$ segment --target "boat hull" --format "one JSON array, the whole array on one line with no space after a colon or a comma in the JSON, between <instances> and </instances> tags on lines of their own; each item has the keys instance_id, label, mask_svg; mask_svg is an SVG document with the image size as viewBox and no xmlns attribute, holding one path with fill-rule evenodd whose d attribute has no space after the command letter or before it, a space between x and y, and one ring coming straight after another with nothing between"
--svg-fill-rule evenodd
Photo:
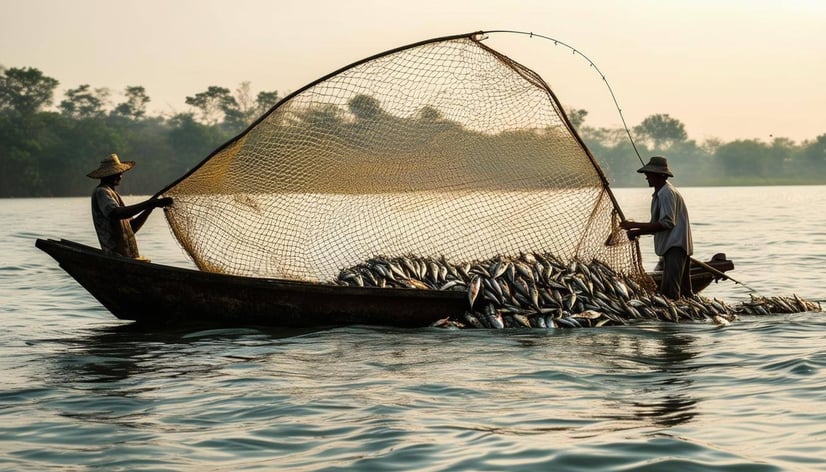
<instances>
[{"instance_id":1,"label":"boat hull","mask_svg":"<svg viewBox=\"0 0 826 472\"><path fill-rule=\"evenodd\" d=\"M286 327L318 327L360 324L400 327L423 327L448 316L460 317L469 306L465 291L448 291L394 288L354 287L266 278L255 278L212 273L163 265L104 254L101 250L66 240L51 240L37 239L36 246L50 255L79 283L117 318L152 324L186 324L259 325ZM692 268L692 281L696 293L720 276L696 264ZM721 272L733 269L733 263L720 254L706 264ZM651 273L656 282L660 273Z\"/></svg>"},{"instance_id":2,"label":"boat hull","mask_svg":"<svg viewBox=\"0 0 826 472\"><path fill-rule=\"evenodd\" d=\"M38 239L35 245L58 261L61 267L119 319L158 324L203 323L262 325L293 327L312 327L360 324L405 327L422 327L448 315L462 315L467 305L465 292L434 291L411 289L353 287L274 279L242 277L211 273L144 262L105 254L100 250L72 242Z\"/></svg>"},{"instance_id":3,"label":"boat hull","mask_svg":"<svg viewBox=\"0 0 826 472\"><path fill-rule=\"evenodd\" d=\"M735 268L733 262L727 259L725 254L721 253L717 253L708 261L701 265L695 261L691 261L690 272L690 276L694 293L698 293L709 286L713 282L717 282L725 277L724 273ZM662 271L649 272L658 287L662 278ZM710 267L718 272L709 271L704 265Z\"/></svg>"}]
</instances>

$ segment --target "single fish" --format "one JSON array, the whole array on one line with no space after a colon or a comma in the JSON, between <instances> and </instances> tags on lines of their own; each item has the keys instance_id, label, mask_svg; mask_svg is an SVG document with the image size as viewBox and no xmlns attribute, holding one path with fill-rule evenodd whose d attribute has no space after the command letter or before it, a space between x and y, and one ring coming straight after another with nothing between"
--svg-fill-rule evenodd
<instances>
[{"instance_id":1,"label":"single fish","mask_svg":"<svg viewBox=\"0 0 826 472\"><path fill-rule=\"evenodd\" d=\"M415 279L407 279L403 281L404 285L408 288L423 289L430 289L431 287L425 283L419 280Z\"/></svg>"},{"instance_id":2,"label":"single fish","mask_svg":"<svg viewBox=\"0 0 826 472\"><path fill-rule=\"evenodd\" d=\"M408 277L404 270L396 263L394 262L390 262L387 264L390 270L394 277L402 278L406 278Z\"/></svg>"},{"instance_id":3,"label":"single fish","mask_svg":"<svg viewBox=\"0 0 826 472\"><path fill-rule=\"evenodd\" d=\"M598 319L604 316L603 313L598 312L589 310L588 310L572 315L577 318L594 320L592 319Z\"/></svg>"},{"instance_id":4,"label":"single fish","mask_svg":"<svg viewBox=\"0 0 826 472\"><path fill-rule=\"evenodd\" d=\"M497 329L504 329L504 322L501 314L491 305L487 305L485 309L485 314L487 315L488 321L492 328Z\"/></svg>"},{"instance_id":5,"label":"single fish","mask_svg":"<svg viewBox=\"0 0 826 472\"><path fill-rule=\"evenodd\" d=\"M523 314L517 314L512 314L511 316L521 327L525 327L530 328L531 326L530 322L528 318L528 317Z\"/></svg>"},{"instance_id":6,"label":"single fish","mask_svg":"<svg viewBox=\"0 0 826 472\"><path fill-rule=\"evenodd\" d=\"M578 322L576 322L573 318L569 317L561 317L563 318L558 318L554 320L558 326L566 328L574 328L581 327Z\"/></svg>"},{"instance_id":7,"label":"single fish","mask_svg":"<svg viewBox=\"0 0 826 472\"><path fill-rule=\"evenodd\" d=\"M418 277L418 270L415 263L407 257L400 257L399 261L404 270L403 271L403 275L399 276L403 278Z\"/></svg>"},{"instance_id":8,"label":"single fish","mask_svg":"<svg viewBox=\"0 0 826 472\"><path fill-rule=\"evenodd\" d=\"M463 286L466 284L462 281L458 280L453 279L455 280L450 280L446 282L439 287L439 290L449 290L457 286Z\"/></svg>"},{"instance_id":9,"label":"single fish","mask_svg":"<svg viewBox=\"0 0 826 472\"><path fill-rule=\"evenodd\" d=\"M472 309L481 289L482 285L482 278L478 275L474 275L470 282L468 286L468 295L469 307Z\"/></svg>"},{"instance_id":10,"label":"single fish","mask_svg":"<svg viewBox=\"0 0 826 472\"><path fill-rule=\"evenodd\" d=\"M525 263L517 262L514 265L517 273L523 277L526 280L530 282L535 282L535 279L533 271L530 266L523 264Z\"/></svg>"},{"instance_id":11,"label":"single fish","mask_svg":"<svg viewBox=\"0 0 826 472\"><path fill-rule=\"evenodd\" d=\"M469 324L475 328L480 329L488 327L473 313L466 311L464 314L464 318Z\"/></svg>"},{"instance_id":12,"label":"single fish","mask_svg":"<svg viewBox=\"0 0 826 472\"><path fill-rule=\"evenodd\" d=\"M629 293L627 288L623 282L619 280L614 280L612 284L617 294L626 300L630 299Z\"/></svg>"}]
</instances>

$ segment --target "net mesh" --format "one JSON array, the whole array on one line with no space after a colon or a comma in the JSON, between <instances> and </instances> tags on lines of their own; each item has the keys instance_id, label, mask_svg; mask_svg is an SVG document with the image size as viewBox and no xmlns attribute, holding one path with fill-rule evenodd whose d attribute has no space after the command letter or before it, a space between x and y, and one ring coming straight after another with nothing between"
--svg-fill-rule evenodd
<instances>
[{"instance_id":1,"label":"net mesh","mask_svg":"<svg viewBox=\"0 0 826 472\"><path fill-rule=\"evenodd\" d=\"M201 270L237 275L328 282L342 270L375 256L413 255L459 262L532 252L550 252L562 260L600 260L622 273L642 274L638 246L618 234L618 211L599 169L571 127L551 90L536 73L486 46L474 34L429 41L391 51L351 65L288 96L237 138L217 150L186 176L161 193L174 197L175 203L165 214L176 237Z\"/></svg>"}]
</instances>

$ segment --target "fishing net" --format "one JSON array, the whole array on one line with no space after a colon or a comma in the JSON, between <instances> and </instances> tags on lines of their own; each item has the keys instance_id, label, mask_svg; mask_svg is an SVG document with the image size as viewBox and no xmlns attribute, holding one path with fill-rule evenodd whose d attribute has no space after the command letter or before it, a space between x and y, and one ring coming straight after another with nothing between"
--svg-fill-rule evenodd
<instances>
[{"instance_id":1,"label":"fishing net","mask_svg":"<svg viewBox=\"0 0 826 472\"><path fill-rule=\"evenodd\" d=\"M237 137L214 152L189 173L160 193L174 197L175 203L165 214L177 239L201 270L237 275L329 282L342 270L375 256L415 255L460 263L533 252L551 253L562 261L598 259L622 274L643 274L638 246L618 230L619 212L601 171L567 119L556 97L540 76L482 43L478 36L471 34L427 41L382 53L344 68L288 96Z\"/></svg>"}]
</instances>

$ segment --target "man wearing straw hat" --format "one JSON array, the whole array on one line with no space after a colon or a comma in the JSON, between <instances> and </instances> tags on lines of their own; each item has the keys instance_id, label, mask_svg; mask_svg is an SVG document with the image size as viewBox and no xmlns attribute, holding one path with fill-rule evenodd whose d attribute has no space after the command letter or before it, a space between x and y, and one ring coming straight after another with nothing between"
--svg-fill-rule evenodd
<instances>
[{"instance_id":1,"label":"man wearing straw hat","mask_svg":"<svg viewBox=\"0 0 826 472\"><path fill-rule=\"evenodd\" d=\"M135 161L127 161L121 162L117 154L112 154L102 161L99 167L86 175L91 178L100 179L100 184L96 187L92 196L92 209L93 221L102 250L106 253L137 259L141 259L134 234L141 228L154 208L170 206L173 202L171 198L153 198L127 207L114 187L120 184L123 173L135 166Z\"/></svg>"},{"instance_id":2,"label":"man wearing straw hat","mask_svg":"<svg viewBox=\"0 0 826 472\"><path fill-rule=\"evenodd\" d=\"M674 176L668 167L667 158L660 156L650 157L650 161L636 172L645 174L649 186L654 188L651 207L651 220L647 223L624 221L619 225L626 230L630 239L646 234L653 234L655 253L661 258L657 268L663 271L660 292L669 298L676 299L682 296L691 296L693 292L690 277L690 257L693 253L693 245L687 208L679 192L667 179Z\"/></svg>"}]
</instances>

